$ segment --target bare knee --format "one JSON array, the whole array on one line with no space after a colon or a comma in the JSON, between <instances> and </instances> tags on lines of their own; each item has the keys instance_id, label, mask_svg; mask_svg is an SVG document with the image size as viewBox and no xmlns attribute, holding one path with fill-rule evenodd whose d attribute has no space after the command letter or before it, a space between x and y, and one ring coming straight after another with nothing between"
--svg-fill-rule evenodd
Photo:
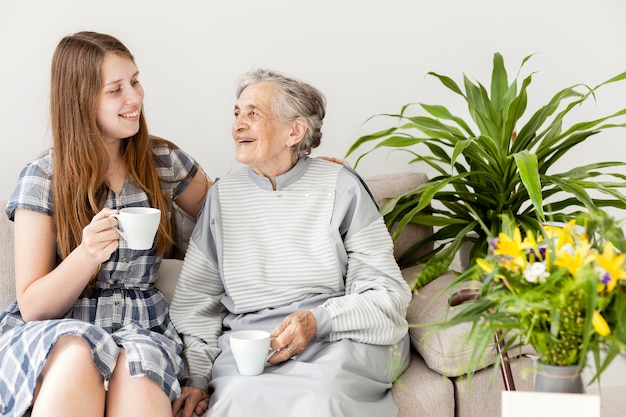
<instances>
[{"instance_id":1,"label":"bare knee","mask_svg":"<svg viewBox=\"0 0 626 417\"><path fill-rule=\"evenodd\" d=\"M32 416L47 415L81 415L86 416L97 415L101 416L103 412L105 395L103 378L94 363L90 346L84 339L76 336L62 336L55 344L38 379L34 395L32 411Z\"/></svg>"},{"instance_id":2,"label":"bare knee","mask_svg":"<svg viewBox=\"0 0 626 417\"><path fill-rule=\"evenodd\" d=\"M135 377L131 377L126 353L124 349L121 349L117 359L117 363L109 383L109 388L106 402L107 416L123 416L131 414L137 417L147 416L152 417L166 416L171 417L172 413L171 403L168 396L159 385L146 376Z\"/></svg>"},{"instance_id":3,"label":"bare knee","mask_svg":"<svg viewBox=\"0 0 626 417\"><path fill-rule=\"evenodd\" d=\"M125 350L126 349L121 348L119 352L116 363L113 373L110 380L114 383L115 380L122 379L130 378L130 371Z\"/></svg>"},{"instance_id":4,"label":"bare knee","mask_svg":"<svg viewBox=\"0 0 626 417\"><path fill-rule=\"evenodd\" d=\"M53 347L41 375L42 379L43 378L60 370L66 377L83 379L84 380L95 379L101 382L102 378L94 363L91 348L87 341L80 337L76 336L64 336L59 338Z\"/></svg>"}]
</instances>

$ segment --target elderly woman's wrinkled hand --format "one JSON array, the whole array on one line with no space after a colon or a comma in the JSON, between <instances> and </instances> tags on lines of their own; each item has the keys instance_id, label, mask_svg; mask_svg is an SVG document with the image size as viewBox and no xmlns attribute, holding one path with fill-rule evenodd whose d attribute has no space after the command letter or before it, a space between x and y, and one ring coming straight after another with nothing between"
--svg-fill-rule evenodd
<instances>
[{"instance_id":1,"label":"elderly woman's wrinkled hand","mask_svg":"<svg viewBox=\"0 0 626 417\"><path fill-rule=\"evenodd\" d=\"M207 411L210 397L208 393L202 389L184 386L181 389L181 396L172 403L172 415L178 417L192 417L192 415L202 416Z\"/></svg>"},{"instance_id":2,"label":"elderly woman's wrinkled hand","mask_svg":"<svg viewBox=\"0 0 626 417\"><path fill-rule=\"evenodd\" d=\"M294 356L301 354L312 340L316 337L317 331L317 324L314 315L309 311L305 310L301 310L287 316L271 333L273 339L271 346L276 352L268 361L272 364L276 364L287 360Z\"/></svg>"}]
</instances>

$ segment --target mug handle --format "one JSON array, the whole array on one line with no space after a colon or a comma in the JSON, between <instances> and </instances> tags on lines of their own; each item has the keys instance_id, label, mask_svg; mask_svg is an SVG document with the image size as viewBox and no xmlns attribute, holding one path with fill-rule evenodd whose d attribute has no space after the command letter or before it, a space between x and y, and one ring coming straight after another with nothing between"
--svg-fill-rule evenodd
<instances>
[{"instance_id":1,"label":"mug handle","mask_svg":"<svg viewBox=\"0 0 626 417\"><path fill-rule=\"evenodd\" d=\"M281 350L281 349L277 348L279 349L271 349L269 352L267 358L266 356L266 361L268 361L273 355Z\"/></svg>"},{"instance_id":2,"label":"mug handle","mask_svg":"<svg viewBox=\"0 0 626 417\"><path fill-rule=\"evenodd\" d=\"M268 355L266 358L266 363L273 355L281 350L280 348L272 349L270 348ZM273 336L270 340L271 341L275 339Z\"/></svg>"},{"instance_id":3,"label":"mug handle","mask_svg":"<svg viewBox=\"0 0 626 417\"><path fill-rule=\"evenodd\" d=\"M127 240L126 237L125 233L118 227L113 227L113 229L117 231L121 237L125 240ZM117 219L119 223L119 215L114 213L114 214L109 215L109 217L113 217Z\"/></svg>"}]
</instances>

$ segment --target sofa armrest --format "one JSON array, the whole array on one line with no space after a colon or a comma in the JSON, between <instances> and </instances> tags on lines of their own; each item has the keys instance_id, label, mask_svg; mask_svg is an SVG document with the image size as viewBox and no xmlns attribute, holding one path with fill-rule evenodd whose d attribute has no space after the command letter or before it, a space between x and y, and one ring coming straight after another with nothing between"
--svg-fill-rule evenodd
<instances>
[{"instance_id":1,"label":"sofa armrest","mask_svg":"<svg viewBox=\"0 0 626 417\"><path fill-rule=\"evenodd\" d=\"M0 202L0 206L3 212L0 215L0 311L4 310L15 298L14 263L14 255L13 226L13 222L9 221L4 211L7 201L5 200Z\"/></svg>"}]
</instances>

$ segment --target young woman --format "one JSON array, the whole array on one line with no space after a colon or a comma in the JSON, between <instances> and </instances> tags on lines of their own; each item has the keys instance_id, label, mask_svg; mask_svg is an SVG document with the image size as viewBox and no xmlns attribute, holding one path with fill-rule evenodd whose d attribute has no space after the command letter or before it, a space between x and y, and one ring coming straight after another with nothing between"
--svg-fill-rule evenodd
<instances>
[{"instance_id":1,"label":"young woman","mask_svg":"<svg viewBox=\"0 0 626 417\"><path fill-rule=\"evenodd\" d=\"M172 415L171 402L181 394L178 377L182 371L181 342L169 319L167 302L154 286L162 257L173 245L172 217L173 202L193 217L197 216L211 182L192 158L170 142L148 135L143 110L144 93L133 57L120 41L105 34L82 32L63 38L53 55L51 84L51 125L54 142L52 150L24 167L6 210L15 227L15 275L17 299L0 317L0 415L11 417L31 412L33 416L104 416L130 415L155 417ZM127 206L149 206L159 208L162 216L154 246L148 250L130 250L113 228L119 223L110 215Z\"/></svg>"}]
</instances>

